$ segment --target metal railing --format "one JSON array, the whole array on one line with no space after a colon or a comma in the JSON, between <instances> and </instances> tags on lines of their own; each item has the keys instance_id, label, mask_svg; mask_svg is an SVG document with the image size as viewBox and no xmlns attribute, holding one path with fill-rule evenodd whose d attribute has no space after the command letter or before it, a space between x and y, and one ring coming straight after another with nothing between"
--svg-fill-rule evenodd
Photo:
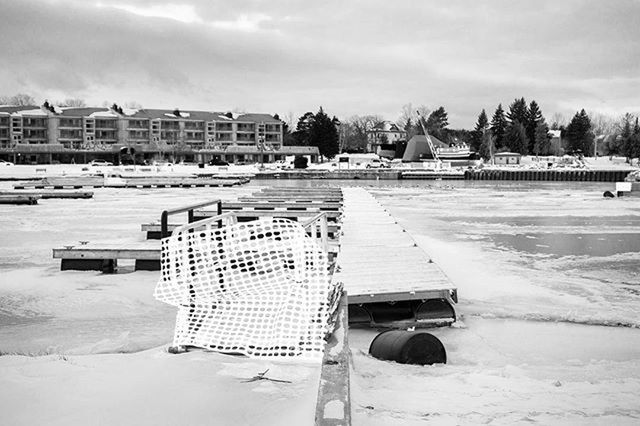
<instances>
[{"instance_id":1,"label":"metal railing","mask_svg":"<svg viewBox=\"0 0 640 426\"><path fill-rule=\"evenodd\" d=\"M210 201L170 210L166 210L161 213L161 238L167 238L170 234L168 230L168 217L171 215L187 212L188 223L194 222L194 210L200 208L212 205L217 204L217 216L220 216L222 213L222 201L218 199ZM220 227L222 224L219 218L218 219L219 223L218 224Z\"/></svg>"},{"instance_id":2,"label":"metal railing","mask_svg":"<svg viewBox=\"0 0 640 426\"><path fill-rule=\"evenodd\" d=\"M305 221L301 222L302 226L313 239L319 240L321 246L327 253L329 249L327 218L326 212L322 212Z\"/></svg>"},{"instance_id":3,"label":"metal railing","mask_svg":"<svg viewBox=\"0 0 640 426\"><path fill-rule=\"evenodd\" d=\"M176 234L200 230L209 230L213 228L217 229L237 223L237 215L233 212L227 212L193 222L177 227L172 231Z\"/></svg>"}]
</instances>

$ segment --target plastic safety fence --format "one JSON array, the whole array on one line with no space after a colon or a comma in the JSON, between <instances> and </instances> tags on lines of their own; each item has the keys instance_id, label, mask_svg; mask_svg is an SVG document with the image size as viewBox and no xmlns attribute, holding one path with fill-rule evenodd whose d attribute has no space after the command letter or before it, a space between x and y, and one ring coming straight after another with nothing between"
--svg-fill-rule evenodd
<instances>
[{"instance_id":1,"label":"plastic safety fence","mask_svg":"<svg viewBox=\"0 0 640 426\"><path fill-rule=\"evenodd\" d=\"M174 339L174 346L194 346L227 353L234 353L257 357L293 357L322 358L329 313L329 298L332 288L328 272L327 254L305 231L299 223L285 219L266 218L250 222L232 224L221 228L205 229L192 228L174 231L172 236L162 241L161 278L153 294L158 300L178 307Z\"/></svg>"}]
</instances>

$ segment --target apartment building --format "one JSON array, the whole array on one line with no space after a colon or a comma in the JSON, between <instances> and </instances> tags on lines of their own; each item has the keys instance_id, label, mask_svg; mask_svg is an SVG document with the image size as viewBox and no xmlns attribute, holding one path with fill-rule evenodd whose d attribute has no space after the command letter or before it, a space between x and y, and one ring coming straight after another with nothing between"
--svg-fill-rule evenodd
<instances>
[{"instance_id":1,"label":"apartment building","mask_svg":"<svg viewBox=\"0 0 640 426\"><path fill-rule=\"evenodd\" d=\"M18 163L85 162L98 158L118 162L122 148L127 148L127 152L134 152L138 161L160 160L205 162L215 159L236 162L242 161L271 162L282 159L287 155L306 155L317 162L318 150L314 147L283 146L283 122L267 114L241 114L235 117L230 113L153 109L124 109L114 105L110 108L66 108L54 107L45 102L43 106L0 106L0 157Z\"/></svg>"}]
</instances>

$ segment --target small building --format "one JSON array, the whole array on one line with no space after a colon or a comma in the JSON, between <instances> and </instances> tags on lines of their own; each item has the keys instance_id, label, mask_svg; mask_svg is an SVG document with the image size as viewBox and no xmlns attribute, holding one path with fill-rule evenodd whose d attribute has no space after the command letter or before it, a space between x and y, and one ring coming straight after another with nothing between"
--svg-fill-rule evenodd
<instances>
[{"instance_id":1,"label":"small building","mask_svg":"<svg viewBox=\"0 0 640 426\"><path fill-rule=\"evenodd\" d=\"M519 165L521 161L522 154L518 153L508 152L502 152L494 154L493 158L494 164L499 165Z\"/></svg>"}]
</instances>

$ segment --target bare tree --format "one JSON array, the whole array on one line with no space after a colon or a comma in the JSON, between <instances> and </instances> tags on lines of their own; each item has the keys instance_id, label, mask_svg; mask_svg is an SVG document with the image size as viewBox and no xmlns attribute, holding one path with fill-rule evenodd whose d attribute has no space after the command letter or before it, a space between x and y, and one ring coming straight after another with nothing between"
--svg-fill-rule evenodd
<instances>
[{"instance_id":1,"label":"bare tree","mask_svg":"<svg viewBox=\"0 0 640 426\"><path fill-rule=\"evenodd\" d=\"M367 133L377 125L384 121L382 117L378 115L371 115L357 116L357 115L349 118L343 122L340 129L341 135L340 134L341 147L343 150L364 151L367 145Z\"/></svg>"},{"instance_id":2,"label":"bare tree","mask_svg":"<svg viewBox=\"0 0 640 426\"><path fill-rule=\"evenodd\" d=\"M617 129L618 120L614 117L602 113L590 111L588 114L591 120L592 130L596 136L610 134L614 133Z\"/></svg>"},{"instance_id":3,"label":"bare tree","mask_svg":"<svg viewBox=\"0 0 640 426\"><path fill-rule=\"evenodd\" d=\"M421 105L415 108L412 103L403 104L399 119L396 122L399 128L407 133L407 140L411 139L411 137L418 133L422 133L420 126L418 112L426 120L429 116L431 111L427 106Z\"/></svg>"},{"instance_id":4,"label":"bare tree","mask_svg":"<svg viewBox=\"0 0 640 426\"><path fill-rule=\"evenodd\" d=\"M281 117L281 121L282 120L288 125L289 129L294 129L296 124L295 116L294 115L292 111L290 111L283 117Z\"/></svg>"},{"instance_id":5,"label":"bare tree","mask_svg":"<svg viewBox=\"0 0 640 426\"><path fill-rule=\"evenodd\" d=\"M31 106L36 105L35 99L31 96L27 94L20 93L13 96L0 96L0 104L10 105L15 106Z\"/></svg>"},{"instance_id":6,"label":"bare tree","mask_svg":"<svg viewBox=\"0 0 640 426\"><path fill-rule=\"evenodd\" d=\"M129 109L134 109L138 110L143 108L143 107L139 102L135 101L129 101L125 102L124 106Z\"/></svg>"},{"instance_id":7,"label":"bare tree","mask_svg":"<svg viewBox=\"0 0 640 426\"><path fill-rule=\"evenodd\" d=\"M567 121L566 117L562 114L558 112L555 112L551 117L551 122L550 129L553 130L559 130L561 126L562 127L566 126L567 122Z\"/></svg>"},{"instance_id":8,"label":"bare tree","mask_svg":"<svg viewBox=\"0 0 640 426\"><path fill-rule=\"evenodd\" d=\"M57 105L61 107L86 107L86 103L83 99L77 98L68 98L63 101L59 102L56 102Z\"/></svg>"}]
</instances>

